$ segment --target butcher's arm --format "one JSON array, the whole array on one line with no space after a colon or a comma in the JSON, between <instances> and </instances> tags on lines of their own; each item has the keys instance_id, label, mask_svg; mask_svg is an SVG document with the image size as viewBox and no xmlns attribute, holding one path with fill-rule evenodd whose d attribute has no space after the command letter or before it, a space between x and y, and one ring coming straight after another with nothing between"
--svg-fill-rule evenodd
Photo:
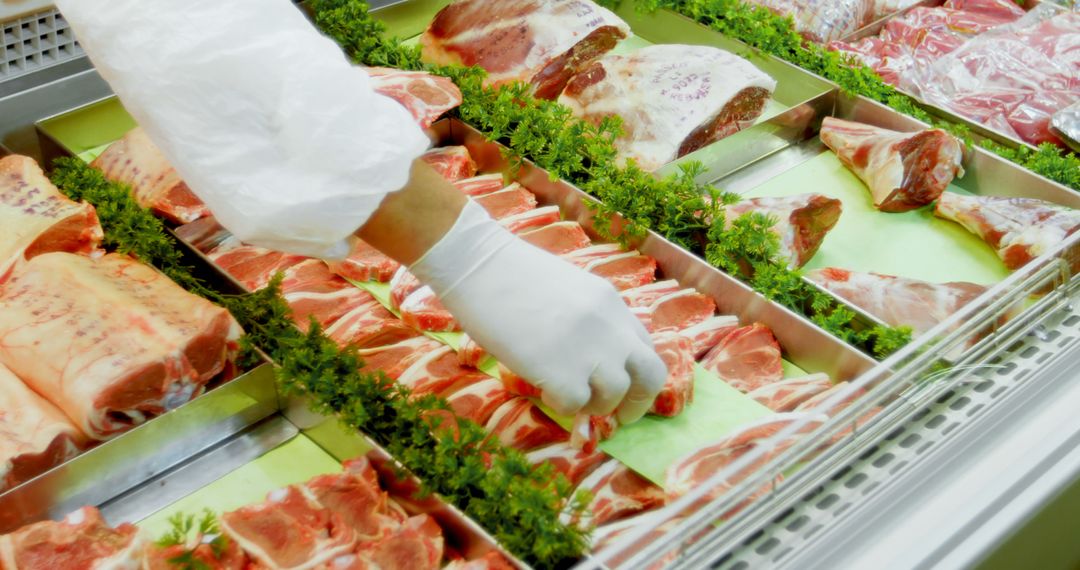
<instances>
[{"instance_id":1,"label":"butcher's arm","mask_svg":"<svg viewBox=\"0 0 1080 570\"><path fill-rule=\"evenodd\" d=\"M408 184L401 190L388 194L357 234L361 239L387 255L406 265L412 265L437 243L453 226L466 202L467 197L421 160L417 159L412 165Z\"/></svg>"}]
</instances>

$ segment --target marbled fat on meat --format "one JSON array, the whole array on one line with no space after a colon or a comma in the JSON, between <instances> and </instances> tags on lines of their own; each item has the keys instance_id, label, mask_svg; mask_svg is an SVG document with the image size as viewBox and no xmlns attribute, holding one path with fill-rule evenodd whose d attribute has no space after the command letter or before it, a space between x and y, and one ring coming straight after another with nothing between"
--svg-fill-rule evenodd
<instances>
[{"instance_id":1,"label":"marbled fat on meat","mask_svg":"<svg viewBox=\"0 0 1080 570\"><path fill-rule=\"evenodd\" d=\"M582 523L601 525L662 506L668 499L663 489L647 480L616 460L612 459L600 466L581 482L577 489L591 491L593 499L586 511L592 518Z\"/></svg>"},{"instance_id":2,"label":"marbled fat on meat","mask_svg":"<svg viewBox=\"0 0 1080 570\"><path fill-rule=\"evenodd\" d=\"M301 256L243 244L233 236L223 241L207 254L208 258L223 271L227 273L248 291L255 291L267 286L274 275L308 259Z\"/></svg>"},{"instance_id":3,"label":"marbled fat on meat","mask_svg":"<svg viewBox=\"0 0 1080 570\"><path fill-rule=\"evenodd\" d=\"M801 194L787 197L765 197L748 199L726 207L725 226L730 229L738 217L750 213L757 213L773 217L777 221L770 229L780 240L779 254L785 258L791 267L798 268L808 263L820 247L826 235L838 222L842 209L841 201L819 194Z\"/></svg>"},{"instance_id":4,"label":"marbled fat on meat","mask_svg":"<svg viewBox=\"0 0 1080 570\"><path fill-rule=\"evenodd\" d=\"M738 328L729 333L703 359L702 364L705 368L733 387L743 392L750 392L770 383L779 381L783 376L782 354L779 344L768 327L759 322L749 326Z\"/></svg>"},{"instance_id":5,"label":"marbled fat on meat","mask_svg":"<svg viewBox=\"0 0 1080 570\"><path fill-rule=\"evenodd\" d=\"M475 176L477 170L477 166L466 147L462 146L446 146L432 149L419 157L445 179L454 182Z\"/></svg>"},{"instance_id":6,"label":"marbled fat on meat","mask_svg":"<svg viewBox=\"0 0 1080 570\"><path fill-rule=\"evenodd\" d=\"M799 405L813 397L828 390L832 387L832 383L828 375L821 373L811 374L811 375L787 379L765 385L749 393L748 396L776 412L785 412L794 411Z\"/></svg>"},{"instance_id":7,"label":"marbled fat on meat","mask_svg":"<svg viewBox=\"0 0 1080 570\"><path fill-rule=\"evenodd\" d=\"M664 297L682 290L682 286L675 280L665 280L621 291L620 295L629 308L649 308L658 300Z\"/></svg>"},{"instance_id":8,"label":"marbled fat on meat","mask_svg":"<svg viewBox=\"0 0 1080 570\"><path fill-rule=\"evenodd\" d=\"M592 261L585 265L584 269L609 281L618 290L630 289L654 282L656 278L657 261L649 256L633 251L619 254Z\"/></svg>"},{"instance_id":9,"label":"marbled fat on meat","mask_svg":"<svg viewBox=\"0 0 1080 570\"><path fill-rule=\"evenodd\" d=\"M341 347L352 345L361 349L389 345L418 336L420 332L395 317L377 301L373 301L356 308L339 318L324 332Z\"/></svg>"},{"instance_id":10,"label":"marbled fat on meat","mask_svg":"<svg viewBox=\"0 0 1080 570\"><path fill-rule=\"evenodd\" d=\"M422 129L427 129L443 114L461 104L462 96L459 89L451 79L418 71L405 71L396 69L372 67L365 69L370 78L372 88L377 92L393 99L406 108Z\"/></svg>"},{"instance_id":11,"label":"marbled fat on meat","mask_svg":"<svg viewBox=\"0 0 1080 570\"><path fill-rule=\"evenodd\" d=\"M420 396L430 394L445 396L461 388L490 378L477 370L460 365L455 351L450 346L444 346L425 354L417 360L396 379L398 383L410 389L413 396Z\"/></svg>"},{"instance_id":12,"label":"marbled fat on meat","mask_svg":"<svg viewBox=\"0 0 1080 570\"><path fill-rule=\"evenodd\" d=\"M59 251L89 254L97 248L103 238L103 232L93 207L88 204L73 202L61 193L47 178L36 162L24 156L12 155L0 159L0 229L0 282L13 264L20 259L29 259L38 254Z\"/></svg>"},{"instance_id":13,"label":"marbled fat on meat","mask_svg":"<svg viewBox=\"0 0 1080 570\"><path fill-rule=\"evenodd\" d=\"M544 99L555 99L572 75L583 66L614 47L616 42L629 34L629 26L611 12L588 0L570 0L559 2L535 0L457 0L439 12L421 37L422 57L426 62L447 65L459 64L480 66L487 71L486 85L500 85L518 81L532 84L535 95Z\"/></svg>"},{"instance_id":14,"label":"marbled fat on meat","mask_svg":"<svg viewBox=\"0 0 1080 570\"><path fill-rule=\"evenodd\" d=\"M599 450L584 451L567 442L561 442L531 451L526 456L531 465L538 466L544 464L550 464L555 472L563 474L572 485L577 485L598 467L609 459L605 453Z\"/></svg>"},{"instance_id":15,"label":"marbled fat on meat","mask_svg":"<svg viewBox=\"0 0 1080 570\"><path fill-rule=\"evenodd\" d=\"M191 190L161 152L140 127L136 127L110 146L90 165L100 169L109 180L130 185L135 199L139 204L176 223L184 224L211 214L206 206Z\"/></svg>"},{"instance_id":16,"label":"marbled fat on meat","mask_svg":"<svg viewBox=\"0 0 1080 570\"><path fill-rule=\"evenodd\" d=\"M968 282L932 283L919 280L880 274L855 272L837 268L825 268L807 273L806 277L855 306L891 326L909 326L915 335L923 334L986 291L986 287Z\"/></svg>"},{"instance_id":17,"label":"marbled fat on meat","mask_svg":"<svg viewBox=\"0 0 1080 570\"><path fill-rule=\"evenodd\" d=\"M505 445L523 451L528 451L550 444L569 441L570 435L567 431L557 424L527 398L518 397L500 406L494 413L486 425L486 430L496 436Z\"/></svg>"},{"instance_id":18,"label":"marbled fat on meat","mask_svg":"<svg viewBox=\"0 0 1080 570\"><path fill-rule=\"evenodd\" d=\"M73 512L60 521L44 521L26 526L12 533L0 537L0 568L7 570L94 569L139 569L144 549L150 545L150 541L135 525L124 523L113 529L108 526L96 508L87 506Z\"/></svg>"},{"instance_id":19,"label":"marbled fat on meat","mask_svg":"<svg viewBox=\"0 0 1080 570\"><path fill-rule=\"evenodd\" d=\"M615 142L620 162L633 159L644 170L653 171L667 163L738 131L750 124L761 114L776 85L775 81L746 60L720 49L703 46L673 45L654 45L637 50L627 55L607 55L585 68L569 82L559 101L571 108L576 117L596 123L614 115L622 118L623 133Z\"/></svg>"},{"instance_id":20,"label":"marbled fat on meat","mask_svg":"<svg viewBox=\"0 0 1080 570\"><path fill-rule=\"evenodd\" d=\"M201 393L206 383L225 369L227 362L238 348L239 326L227 311L181 289L162 274L126 256L111 254L97 260L65 253L39 255L17 269L10 280L0 288L0 349L0 362L59 407L89 436L103 440L144 421L148 416L171 410Z\"/></svg>"},{"instance_id":21,"label":"marbled fat on meat","mask_svg":"<svg viewBox=\"0 0 1080 570\"><path fill-rule=\"evenodd\" d=\"M935 208L935 215L958 223L982 239L993 248L1009 269L1018 269L1033 259L1051 250L1072 235L1080 226L1080 211L1037 199L963 195L947 191L940 198ZM1073 270L1080 268L1080 259L1071 259Z\"/></svg>"},{"instance_id":22,"label":"marbled fat on meat","mask_svg":"<svg viewBox=\"0 0 1080 570\"><path fill-rule=\"evenodd\" d=\"M400 304L398 309L404 322L420 331L437 332L452 332L460 330L460 326L452 314L445 307L429 286L423 286L409 294Z\"/></svg>"},{"instance_id":23,"label":"marbled fat on meat","mask_svg":"<svg viewBox=\"0 0 1080 570\"><path fill-rule=\"evenodd\" d=\"M332 271L344 278L359 282L366 282L370 281L385 282L389 281L400 266L400 263L387 256L362 240L356 238L347 257L341 261L327 262Z\"/></svg>"},{"instance_id":24,"label":"marbled fat on meat","mask_svg":"<svg viewBox=\"0 0 1080 570\"><path fill-rule=\"evenodd\" d=\"M679 331L703 322L712 317L716 310L715 302L707 296L692 289L684 289L659 298L651 304L648 311L649 331L657 333L667 331Z\"/></svg>"},{"instance_id":25,"label":"marbled fat on meat","mask_svg":"<svg viewBox=\"0 0 1080 570\"><path fill-rule=\"evenodd\" d=\"M674 332L653 333L652 338L655 350L667 367L668 375L662 388L649 411L654 414L666 417L673 417L681 413L687 404L692 403L694 391L694 358L692 340Z\"/></svg>"},{"instance_id":26,"label":"marbled fat on meat","mask_svg":"<svg viewBox=\"0 0 1080 570\"><path fill-rule=\"evenodd\" d=\"M731 332L740 326L737 317L729 315L719 315L710 317L699 323L680 330L679 334L687 338L691 341L693 353L695 360L701 358L716 346Z\"/></svg>"},{"instance_id":27,"label":"marbled fat on meat","mask_svg":"<svg viewBox=\"0 0 1080 570\"><path fill-rule=\"evenodd\" d=\"M481 206L495 219L501 219L527 212L536 208L537 204L536 196L516 182L501 190L472 198Z\"/></svg>"},{"instance_id":28,"label":"marbled fat on meat","mask_svg":"<svg viewBox=\"0 0 1080 570\"><path fill-rule=\"evenodd\" d=\"M425 336L416 336L393 344L389 344L377 347L358 350L358 356L365 361L361 371L366 373L383 372L391 379L395 380L409 367L426 354L444 347L440 342Z\"/></svg>"},{"instance_id":29,"label":"marbled fat on meat","mask_svg":"<svg viewBox=\"0 0 1080 570\"><path fill-rule=\"evenodd\" d=\"M481 196L499 191L506 187L504 183L504 176L500 173L491 173L458 180L453 183L455 187L463 193L469 196Z\"/></svg>"},{"instance_id":30,"label":"marbled fat on meat","mask_svg":"<svg viewBox=\"0 0 1080 570\"><path fill-rule=\"evenodd\" d=\"M86 439L64 414L52 404L34 392L4 366L0 364L0 493L38 475L78 454Z\"/></svg>"},{"instance_id":31,"label":"marbled fat on meat","mask_svg":"<svg viewBox=\"0 0 1080 570\"><path fill-rule=\"evenodd\" d=\"M561 214L558 206L548 206L533 209L516 215L509 216L500 220L499 223L509 231L516 234L519 234L532 229L542 227L559 221Z\"/></svg>"},{"instance_id":32,"label":"marbled fat on meat","mask_svg":"<svg viewBox=\"0 0 1080 570\"><path fill-rule=\"evenodd\" d=\"M446 396L447 402L452 410L458 417L470 420L479 425L485 425L497 409L516 396L507 390L499 379L491 378L485 378L456 390Z\"/></svg>"},{"instance_id":33,"label":"marbled fat on meat","mask_svg":"<svg viewBox=\"0 0 1080 570\"><path fill-rule=\"evenodd\" d=\"M902 133L864 124L826 117L822 125L820 138L837 156L842 163L856 174L867 186L872 196L875 207L884 212L903 212L930 204L940 196L955 177L963 176L961 142L941 129L928 129L912 133Z\"/></svg>"}]
</instances>

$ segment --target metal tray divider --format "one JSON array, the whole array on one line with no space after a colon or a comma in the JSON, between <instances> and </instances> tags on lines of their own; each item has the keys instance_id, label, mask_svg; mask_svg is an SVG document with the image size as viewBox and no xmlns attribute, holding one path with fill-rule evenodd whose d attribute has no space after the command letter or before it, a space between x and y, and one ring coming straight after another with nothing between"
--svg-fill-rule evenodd
<instances>
[{"instance_id":1,"label":"metal tray divider","mask_svg":"<svg viewBox=\"0 0 1080 570\"><path fill-rule=\"evenodd\" d=\"M636 567L657 561L667 553L677 550L690 557L710 545L729 539L727 529L751 527L750 516L742 515L713 531L714 538L700 541L701 533L762 486L767 484L836 433L856 423L859 417L906 385L918 386L924 373L949 351L980 332L987 320L1003 314L1012 304L1027 297L1061 274L1063 261L1057 257L1080 244L1080 233L1071 237L992 288L979 301L968 304L928 332L923 339L913 342L830 398L821 407L828 409L841 402L856 391L876 382L863 396L817 429L771 459L722 495L683 519L664 536L646 545L624 563L629 567ZM675 515L703 499L711 492L767 456L780 443L800 432L813 420L809 418L791 424L708 479L686 495L662 509L670 515ZM931 388L903 392L898 399L907 413L891 414L901 421L965 379L970 368L961 368L932 383ZM617 542L623 549L613 548L594 560L602 564L628 547L635 547L651 528L641 528L629 532ZM869 422L876 432L882 433L896 424L877 420ZM1047 296L1066 296L1076 286L1062 284ZM825 452L810 463L836 463L833 453ZM1022 321L1002 328L1014 334L1025 332ZM1053 299L1043 300L1050 309L1061 305ZM858 428L848 437L849 442L862 434ZM878 380L895 366L898 372ZM934 345L933 338L942 335L942 341ZM793 479L811 479L799 473ZM757 512L759 517L766 509L748 509ZM942 334L958 324L954 332ZM688 546L686 536L696 543ZM657 526L669 519L658 519ZM765 503L765 496L757 501Z\"/></svg>"}]
</instances>

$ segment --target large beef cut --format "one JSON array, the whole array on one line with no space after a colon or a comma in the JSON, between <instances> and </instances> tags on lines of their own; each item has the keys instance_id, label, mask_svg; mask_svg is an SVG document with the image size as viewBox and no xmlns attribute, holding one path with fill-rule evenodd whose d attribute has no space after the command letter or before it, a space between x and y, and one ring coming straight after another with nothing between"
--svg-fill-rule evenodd
<instances>
[{"instance_id":1,"label":"large beef cut","mask_svg":"<svg viewBox=\"0 0 1080 570\"><path fill-rule=\"evenodd\" d=\"M109 180L130 185L134 198L139 204L172 221L181 224L190 222L210 214L206 206L190 189L141 127L136 127L110 146L90 165L100 169Z\"/></svg>"},{"instance_id":2,"label":"large beef cut","mask_svg":"<svg viewBox=\"0 0 1080 570\"><path fill-rule=\"evenodd\" d=\"M869 187L875 207L884 212L902 212L930 204L939 197L956 176L962 176L962 145L956 138L939 129L928 129L913 133L903 133L826 116L820 132L821 140L834 151L842 163L856 174Z\"/></svg>"},{"instance_id":3,"label":"large beef cut","mask_svg":"<svg viewBox=\"0 0 1080 570\"><path fill-rule=\"evenodd\" d=\"M892 326L909 326L916 335L924 333L985 292L987 287L967 282L933 283L908 278L872 273L860 273L837 268L825 268L809 272L806 277L869 314Z\"/></svg>"},{"instance_id":4,"label":"large beef cut","mask_svg":"<svg viewBox=\"0 0 1080 570\"><path fill-rule=\"evenodd\" d=\"M1037 199L982 196L971 196L948 192L941 196L935 208L935 215L959 223L993 247L1009 269L1018 269L1033 259L1057 246L1080 227L1080 211ZM1074 269L1078 266L1074 260Z\"/></svg>"},{"instance_id":5,"label":"large beef cut","mask_svg":"<svg viewBox=\"0 0 1080 570\"><path fill-rule=\"evenodd\" d=\"M13 155L0 159L0 282L17 259L28 259L42 253L61 251L77 253L89 253L95 250L104 236L94 209L90 204L73 202L61 193L48 179L34 160L23 156Z\"/></svg>"},{"instance_id":6,"label":"large beef cut","mask_svg":"<svg viewBox=\"0 0 1080 570\"><path fill-rule=\"evenodd\" d=\"M4 366L0 364L0 493L76 456L85 442L85 437L60 410L29 388Z\"/></svg>"},{"instance_id":7,"label":"large beef cut","mask_svg":"<svg viewBox=\"0 0 1080 570\"><path fill-rule=\"evenodd\" d=\"M782 16L788 16L792 18L796 30L809 41L823 43L842 38L854 32L870 22L875 13L875 6L873 0L748 0L749 3L760 5Z\"/></svg>"},{"instance_id":8,"label":"large beef cut","mask_svg":"<svg viewBox=\"0 0 1080 570\"><path fill-rule=\"evenodd\" d=\"M26 526L10 534L0 536L0 567L5 570L100 569L139 569L144 549L149 545L149 540L132 524L123 524L115 528L108 527L97 508L84 507L66 516L61 522L45 521Z\"/></svg>"},{"instance_id":9,"label":"large beef cut","mask_svg":"<svg viewBox=\"0 0 1080 570\"><path fill-rule=\"evenodd\" d=\"M732 134L751 124L762 112L776 85L775 81L746 60L720 49L704 46L672 45L653 45L626 55L608 55L586 67L568 83L560 101L570 107L576 116L597 123L614 115L622 118L623 133L615 142L620 161L632 159L644 170L653 171L667 163Z\"/></svg>"},{"instance_id":10,"label":"large beef cut","mask_svg":"<svg viewBox=\"0 0 1080 570\"><path fill-rule=\"evenodd\" d=\"M486 85L499 85L518 81L529 83L538 97L550 100L558 97L566 83L578 70L609 50L629 34L629 26L611 12L588 0L566 0L555 2L539 0L457 0L439 12L420 38L422 57L426 62L447 65L459 64L483 67L487 72Z\"/></svg>"},{"instance_id":11,"label":"large beef cut","mask_svg":"<svg viewBox=\"0 0 1080 570\"><path fill-rule=\"evenodd\" d=\"M226 310L183 290L162 274L124 255L112 254L96 259L65 253L41 254L18 268L0 290L0 361L38 392L62 409L88 436L103 440L146 420L148 416L171 410L200 394L208 382L223 371L238 346L240 327Z\"/></svg>"},{"instance_id":12,"label":"large beef cut","mask_svg":"<svg viewBox=\"0 0 1080 570\"><path fill-rule=\"evenodd\" d=\"M727 334L705 357L702 361L703 366L733 387L743 392L751 392L765 385L778 381L783 378L782 356L780 347L771 330L760 322L749 326L738 328Z\"/></svg>"},{"instance_id":13,"label":"large beef cut","mask_svg":"<svg viewBox=\"0 0 1080 570\"><path fill-rule=\"evenodd\" d=\"M372 88L377 92L393 99L405 107L421 127L427 129L443 114L461 104L462 98L460 90L451 79L417 71L406 71L389 68L372 67L365 69L370 78Z\"/></svg>"},{"instance_id":14,"label":"large beef cut","mask_svg":"<svg viewBox=\"0 0 1080 570\"><path fill-rule=\"evenodd\" d=\"M809 193L783 197L765 197L748 199L725 208L725 224L730 229L738 217L750 213L756 213L769 216L776 221L770 230L779 237L779 253L792 268L799 268L806 264L818 250L826 235L837 223L842 211L842 204L839 200L822 195Z\"/></svg>"}]
</instances>

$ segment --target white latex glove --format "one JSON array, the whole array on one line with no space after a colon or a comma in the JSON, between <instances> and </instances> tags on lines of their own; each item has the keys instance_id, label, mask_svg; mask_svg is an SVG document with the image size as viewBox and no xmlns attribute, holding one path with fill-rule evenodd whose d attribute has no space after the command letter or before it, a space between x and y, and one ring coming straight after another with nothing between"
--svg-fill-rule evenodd
<instances>
[{"instance_id":1,"label":"white latex glove","mask_svg":"<svg viewBox=\"0 0 1080 570\"><path fill-rule=\"evenodd\" d=\"M348 237L364 224L386 195L407 184L411 163L430 143L404 107L372 90L366 73L350 64L336 44L319 33L290 0L56 0L101 75L198 197L205 201L220 222L242 241L269 248L325 258L346 256Z\"/></svg>"},{"instance_id":2,"label":"white latex glove","mask_svg":"<svg viewBox=\"0 0 1080 570\"><path fill-rule=\"evenodd\" d=\"M648 410L666 378L666 367L656 354L647 331L631 313L610 283L519 239L496 223L480 206L470 200L449 232L409 269L422 282L431 287L469 335L505 365L540 389L545 403L559 413L605 415L616 411L621 424L635 421Z\"/></svg>"}]
</instances>

